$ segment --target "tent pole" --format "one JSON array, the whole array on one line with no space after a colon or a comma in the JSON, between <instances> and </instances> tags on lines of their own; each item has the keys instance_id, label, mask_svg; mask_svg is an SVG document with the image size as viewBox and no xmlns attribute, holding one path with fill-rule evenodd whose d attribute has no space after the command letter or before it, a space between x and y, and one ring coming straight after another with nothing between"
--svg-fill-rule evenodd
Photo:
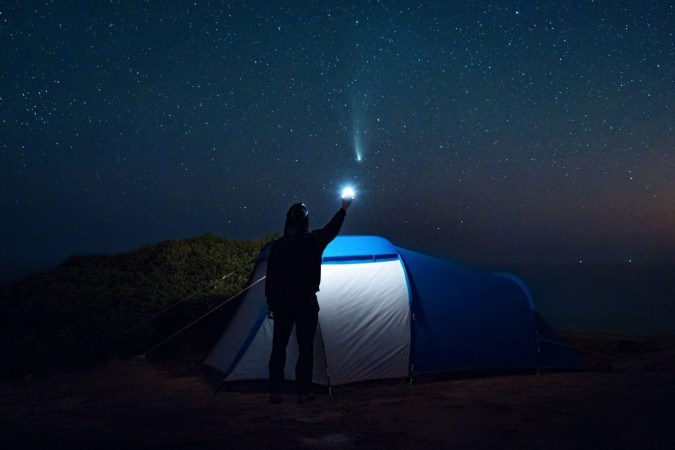
<instances>
[{"instance_id":1,"label":"tent pole","mask_svg":"<svg viewBox=\"0 0 675 450\"><path fill-rule=\"evenodd\" d=\"M330 375L329 371L325 345L322 331L321 329L320 320L317 319L317 329L318 329L321 341L321 344L324 356L324 360L326 364L326 375L328 383L329 393L330 396L333 397L332 386L330 379Z\"/></svg>"},{"instance_id":2,"label":"tent pole","mask_svg":"<svg viewBox=\"0 0 675 450\"><path fill-rule=\"evenodd\" d=\"M215 390L214 389L213 395L217 394L225 383L225 378L223 378L221 382Z\"/></svg>"}]
</instances>

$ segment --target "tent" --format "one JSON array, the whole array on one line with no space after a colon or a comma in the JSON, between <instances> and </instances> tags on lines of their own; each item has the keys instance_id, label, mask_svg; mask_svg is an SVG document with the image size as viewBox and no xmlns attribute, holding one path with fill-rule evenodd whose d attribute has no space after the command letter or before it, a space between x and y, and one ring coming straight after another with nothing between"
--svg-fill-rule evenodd
<instances>
[{"instance_id":1,"label":"tent","mask_svg":"<svg viewBox=\"0 0 675 450\"><path fill-rule=\"evenodd\" d=\"M424 374L454 371L505 369L574 368L579 364L575 353L559 341L535 310L531 295L523 282L510 274L493 274L398 247L384 238L372 236L338 236L323 253L321 289L317 294L320 310L314 349L314 383L333 386L366 380L411 377ZM271 351L273 323L267 316L264 282L269 245L260 252L251 279L252 287L246 291L236 312L225 331L204 362L222 373L225 381L268 379L268 358ZM287 353L286 379L293 379L298 347L293 332Z\"/></svg>"}]
</instances>

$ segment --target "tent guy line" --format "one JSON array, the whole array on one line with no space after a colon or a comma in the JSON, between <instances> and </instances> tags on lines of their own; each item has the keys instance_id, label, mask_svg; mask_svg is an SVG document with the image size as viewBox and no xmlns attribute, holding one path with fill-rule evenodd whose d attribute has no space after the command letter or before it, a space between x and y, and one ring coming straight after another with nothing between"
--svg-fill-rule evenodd
<instances>
[{"instance_id":1,"label":"tent guy line","mask_svg":"<svg viewBox=\"0 0 675 450\"><path fill-rule=\"evenodd\" d=\"M208 316L228 303L246 291L254 286L261 281L267 277L262 277L256 281L252 284L246 287L231 297L210 310L205 314L196 319L170 336L154 346L148 350L138 355L138 357L145 358L147 355L178 335L189 328Z\"/></svg>"},{"instance_id":2,"label":"tent guy line","mask_svg":"<svg viewBox=\"0 0 675 450\"><path fill-rule=\"evenodd\" d=\"M192 293L161 311L142 321L126 329L100 344L65 362L56 366L55 370L71 365L89 355L96 350L100 349L110 344L116 340L132 331L137 329L147 324L158 317L188 300L198 294L233 275L235 272L231 272L225 275ZM25 379L29 379L40 373L39 371L25 377ZM141 355L144 356L149 352L146 352ZM218 306L218 308L223 305L222 304ZM226 302L230 300L229 298Z\"/></svg>"}]
</instances>

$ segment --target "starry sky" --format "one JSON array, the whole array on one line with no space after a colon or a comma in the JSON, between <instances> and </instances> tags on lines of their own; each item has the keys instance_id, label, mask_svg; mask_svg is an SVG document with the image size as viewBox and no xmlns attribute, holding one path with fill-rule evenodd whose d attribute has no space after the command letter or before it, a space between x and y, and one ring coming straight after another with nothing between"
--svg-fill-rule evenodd
<instances>
[{"instance_id":1,"label":"starry sky","mask_svg":"<svg viewBox=\"0 0 675 450\"><path fill-rule=\"evenodd\" d=\"M309 207L312 227L322 226L339 207L339 191L348 183L358 191L342 233L383 235L399 246L476 264L507 263L651 262L672 259L675 252L675 5L669 0L617 1L297 1L7 1L0 3L0 237L0 264L55 264L72 254L123 252L166 239L182 239L210 232L235 238L255 238L282 231L285 212L293 202L302 201Z\"/></svg>"}]
</instances>

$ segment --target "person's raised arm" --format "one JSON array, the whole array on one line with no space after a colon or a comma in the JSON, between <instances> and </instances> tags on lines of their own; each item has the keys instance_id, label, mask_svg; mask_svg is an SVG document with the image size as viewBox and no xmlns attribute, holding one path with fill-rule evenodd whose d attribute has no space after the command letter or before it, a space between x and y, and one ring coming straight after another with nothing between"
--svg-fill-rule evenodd
<instances>
[{"instance_id":1,"label":"person's raised arm","mask_svg":"<svg viewBox=\"0 0 675 450\"><path fill-rule=\"evenodd\" d=\"M348 209L351 205L353 198L343 196L342 199L341 207L326 226L315 231L318 237L319 245L324 248L337 236L341 228Z\"/></svg>"}]
</instances>

